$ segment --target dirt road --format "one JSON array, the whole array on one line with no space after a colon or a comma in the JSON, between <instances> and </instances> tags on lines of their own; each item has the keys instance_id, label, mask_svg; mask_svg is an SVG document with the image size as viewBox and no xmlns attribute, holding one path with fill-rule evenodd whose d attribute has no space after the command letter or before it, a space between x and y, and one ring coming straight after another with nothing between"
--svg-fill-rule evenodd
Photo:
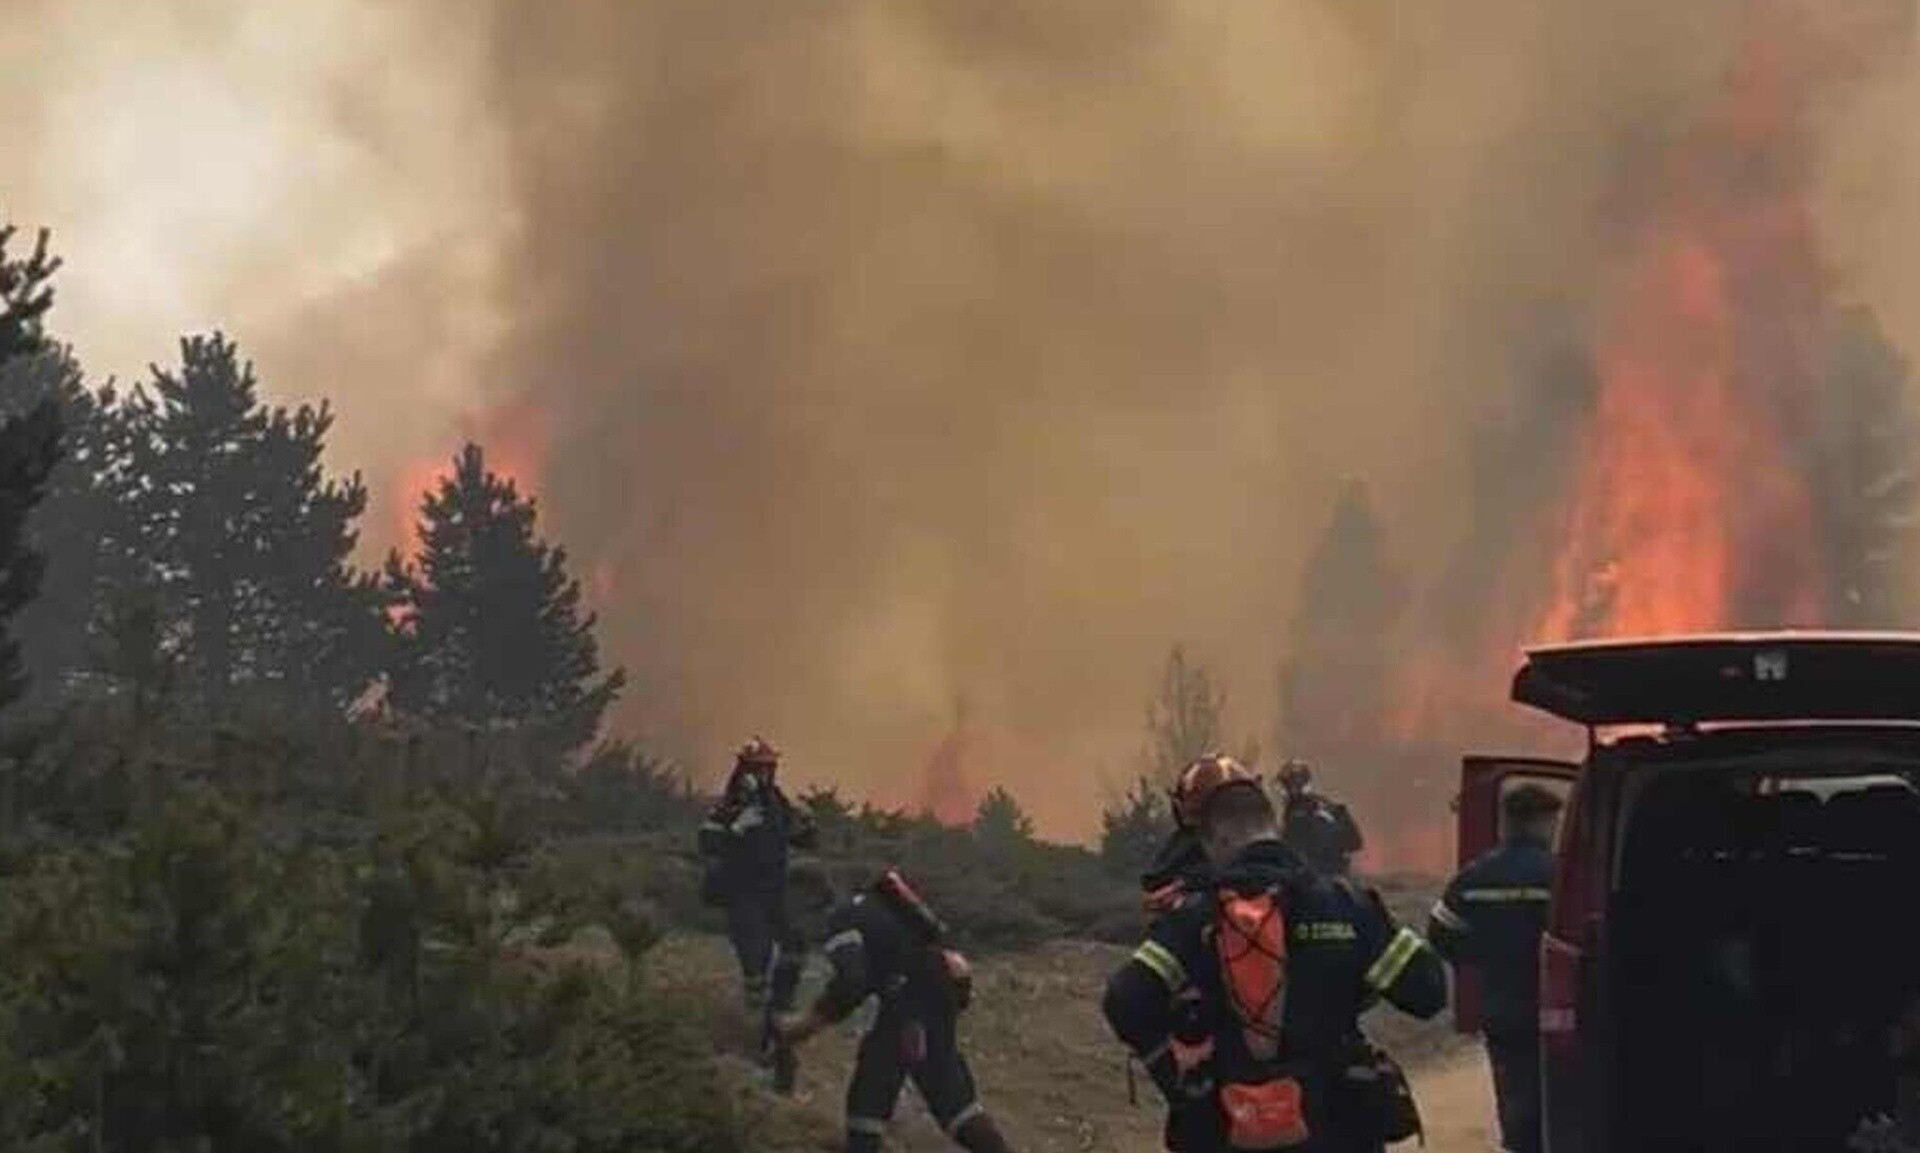
<instances>
[{"instance_id":1,"label":"dirt road","mask_svg":"<svg viewBox=\"0 0 1920 1153\"><path fill-rule=\"evenodd\" d=\"M1415 1090L1427 1127L1427 1148L1435 1153L1478 1153L1496 1148L1491 1083L1484 1055L1476 1048L1464 1047L1437 1057L1412 1072Z\"/></svg>"},{"instance_id":2,"label":"dirt road","mask_svg":"<svg viewBox=\"0 0 1920 1153\"><path fill-rule=\"evenodd\" d=\"M1158 1153L1161 1115L1152 1087L1141 1077L1130 1095L1124 1059L1096 1010L1102 982L1124 953L1107 946L1062 941L1022 956L988 959L976 968L977 1002L963 1024L964 1039L985 1099L1023 1153ZM1411 1073L1428 1128L1427 1149L1437 1153L1477 1153L1491 1148L1491 1093L1484 1058L1476 1047L1451 1037L1443 1022L1418 1023L1384 1012L1369 1022L1370 1032L1404 1061ZM819 1038L804 1054L796 1099L780 1101L752 1088L755 1079L743 1059L730 1059L740 1077L742 1106L752 1121L754 1148L772 1153L836 1150L841 1147L840 1107L858 1024L850 1023ZM654 963L657 978L715 1009L716 1039L723 1051L742 1055L750 1046L732 1001L735 981L720 941L689 937L664 945ZM908 1092L901 1101L889 1148L903 1153L932 1153L951 1149Z\"/></svg>"}]
</instances>

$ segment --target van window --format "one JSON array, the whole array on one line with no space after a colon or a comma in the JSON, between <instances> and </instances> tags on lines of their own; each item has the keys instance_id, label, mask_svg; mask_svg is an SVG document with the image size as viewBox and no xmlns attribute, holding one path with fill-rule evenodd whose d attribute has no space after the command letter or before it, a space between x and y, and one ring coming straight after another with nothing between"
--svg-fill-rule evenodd
<instances>
[{"instance_id":1,"label":"van window","mask_svg":"<svg viewBox=\"0 0 1920 1153\"><path fill-rule=\"evenodd\" d=\"M1885 1026L1920 1006L1920 972L1908 950L1911 927L1889 912L1907 906L1920 873L1920 771L1863 763L1781 769L1777 760L1766 770L1710 764L1649 773L1638 781L1625 815L1618 888L1609 910L1607 965L1610 987L1621 992L1614 1006L1621 1148L1657 1153L1721 1149L1842 1149L1863 1121L1892 1110L1901 1089Z\"/></svg>"},{"instance_id":2,"label":"van window","mask_svg":"<svg viewBox=\"0 0 1920 1153\"><path fill-rule=\"evenodd\" d=\"M1762 795L1792 792L1809 793L1824 802L1839 793L1863 792L1873 789L1893 789L1914 791L1915 785L1905 777L1897 774L1871 774L1863 775L1772 777L1761 780L1755 791Z\"/></svg>"}]
</instances>

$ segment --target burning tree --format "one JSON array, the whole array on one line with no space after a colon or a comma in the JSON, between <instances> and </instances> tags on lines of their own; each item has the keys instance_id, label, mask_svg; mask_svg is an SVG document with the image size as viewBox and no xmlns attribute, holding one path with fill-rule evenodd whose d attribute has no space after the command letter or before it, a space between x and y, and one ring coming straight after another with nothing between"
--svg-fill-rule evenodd
<instances>
[{"instance_id":1,"label":"burning tree","mask_svg":"<svg viewBox=\"0 0 1920 1153\"><path fill-rule=\"evenodd\" d=\"M535 536L536 507L511 481L489 470L480 447L469 443L419 506L419 557L409 564L393 553L387 564L386 588L395 601L399 651L392 673L392 701L397 707L419 716L487 729L513 729L535 734L542 744L563 751L576 749L594 737L603 714L625 682L622 670L602 677L594 631L596 618L582 608L580 584L568 573L566 552Z\"/></svg>"}]
</instances>

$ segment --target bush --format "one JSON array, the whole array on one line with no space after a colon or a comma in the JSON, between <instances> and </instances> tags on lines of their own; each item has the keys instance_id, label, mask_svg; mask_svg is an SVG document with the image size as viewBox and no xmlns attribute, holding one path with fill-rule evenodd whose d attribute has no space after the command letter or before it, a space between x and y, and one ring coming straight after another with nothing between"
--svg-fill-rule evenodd
<instances>
[{"instance_id":1,"label":"bush","mask_svg":"<svg viewBox=\"0 0 1920 1153\"><path fill-rule=\"evenodd\" d=\"M562 799L558 819L560 826L576 831L663 831L684 829L699 821L704 806L684 774L672 765L653 758L621 741L599 747L562 785Z\"/></svg>"},{"instance_id":2,"label":"bush","mask_svg":"<svg viewBox=\"0 0 1920 1153\"><path fill-rule=\"evenodd\" d=\"M10 837L0 871L0 1147L27 1150L344 1149L367 1150L736 1150L744 1141L704 1039L633 973L663 919L614 875L589 884L588 867L538 843L530 815L509 790L407 793L357 825L319 838L292 812L232 783L287 767L260 759L218 766L195 758L167 766L107 755L91 740L44 740L32 752L47 787L21 816L34 835ZM112 822L69 824L93 788L124 778L133 797ZM604 926L628 955L592 958L549 946L577 939L587 925Z\"/></svg>"},{"instance_id":3,"label":"bush","mask_svg":"<svg viewBox=\"0 0 1920 1153\"><path fill-rule=\"evenodd\" d=\"M972 830L982 849L989 853L1017 853L1034 844L1034 824L1016 800L1005 788L994 788L979 804Z\"/></svg>"},{"instance_id":4,"label":"bush","mask_svg":"<svg viewBox=\"0 0 1920 1153\"><path fill-rule=\"evenodd\" d=\"M1134 878L1145 870L1172 829L1172 820L1164 794L1149 775L1140 775L1118 799L1103 810L1100 857L1110 873L1117 877Z\"/></svg>"}]
</instances>

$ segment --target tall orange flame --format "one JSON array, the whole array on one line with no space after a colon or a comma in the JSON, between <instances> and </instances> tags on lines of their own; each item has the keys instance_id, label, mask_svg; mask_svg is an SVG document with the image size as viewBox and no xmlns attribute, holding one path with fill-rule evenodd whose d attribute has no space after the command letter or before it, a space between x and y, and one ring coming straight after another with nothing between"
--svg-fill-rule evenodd
<instances>
[{"instance_id":1,"label":"tall orange flame","mask_svg":"<svg viewBox=\"0 0 1920 1153\"><path fill-rule=\"evenodd\" d=\"M1395 786L1378 797L1381 819L1365 864L1445 869L1452 758L1473 745L1541 747L1552 728L1518 714L1501 692L1524 643L1726 629L1818 626L1827 602L1817 509L1804 443L1821 388L1815 342L1828 320L1829 296L1811 206L1814 100L1861 73L1883 46L1911 30L1911 5L1763 0L1748 9L1747 37L1722 85L1689 132L1636 158L1612 207L1620 260L1603 285L1588 353L1599 390L1567 464L1570 482L1563 507L1540 510L1532 526L1552 547L1537 555L1516 547L1489 600L1477 641L1417 649L1409 659L1379 754L1390 763Z\"/></svg>"}]
</instances>

